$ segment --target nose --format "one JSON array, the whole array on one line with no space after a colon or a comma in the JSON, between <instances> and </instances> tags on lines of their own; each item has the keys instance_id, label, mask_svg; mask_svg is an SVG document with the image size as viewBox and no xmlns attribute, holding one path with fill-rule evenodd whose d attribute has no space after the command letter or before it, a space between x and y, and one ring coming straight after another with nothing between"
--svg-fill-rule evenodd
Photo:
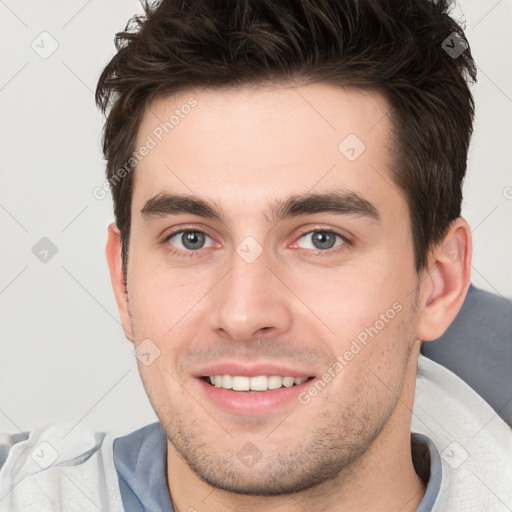
<instances>
[{"instance_id":1,"label":"nose","mask_svg":"<svg viewBox=\"0 0 512 512\"><path fill-rule=\"evenodd\" d=\"M241 342L250 341L270 333L274 336L285 333L290 329L292 324L291 303L293 295L285 284L287 276L280 276L278 269L270 268L268 259L264 251L256 260L249 263L237 254L233 254L231 269L215 288L215 293L211 295L212 305L210 320L210 327L219 335Z\"/></svg>"}]
</instances>

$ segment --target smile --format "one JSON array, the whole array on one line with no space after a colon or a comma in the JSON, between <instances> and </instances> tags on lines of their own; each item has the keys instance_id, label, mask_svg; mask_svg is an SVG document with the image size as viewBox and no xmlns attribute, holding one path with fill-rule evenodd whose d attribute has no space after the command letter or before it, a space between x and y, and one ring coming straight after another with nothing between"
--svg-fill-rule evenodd
<instances>
[{"instance_id":1,"label":"smile","mask_svg":"<svg viewBox=\"0 0 512 512\"><path fill-rule=\"evenodd\" d=\"M287 388L302 384L311 377L295 377L287 376L285 377L273 375L268 376L264 375L250 377L246 376L232 375L215 375L202 378L211 385L222 389L237 391L257 391L259 392L279 389L283 387Z\"/></svg>"}]
</instances>

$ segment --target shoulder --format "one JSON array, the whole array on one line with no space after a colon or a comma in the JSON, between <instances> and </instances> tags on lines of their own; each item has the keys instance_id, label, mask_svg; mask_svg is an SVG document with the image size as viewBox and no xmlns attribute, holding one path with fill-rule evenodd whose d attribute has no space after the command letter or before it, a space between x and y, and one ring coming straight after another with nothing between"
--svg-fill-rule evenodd
<instances>
[{"instance_id":1,"label":"shoulder","mask_svg":"<svg viewBox=\"0 0 512 512\"><path fill-rule=\"evenodd\" d=\"M453 511L474 510L498 511L512 509L512 430L484 399L462 380L448 369L420 355L418 362L418 371L412 423L412 431L426 435L433 441L441 456L442 472L441 487L434 511L449 510Z\"/></svg>"},{"instance_id":2,"label":"shoulder","mask_svg":"<svg viewBox=\"0 0 512 512\"><path fill-rule=\"evenodd\" d=\"M34 510L49 511L61 507L66 503L73 503L76 510L86 511L99 509L119 512L123 510L120 499L117 478L112 457L113 435L66 423L58 423L35 429L29 433L7 434L0 434L0 512L10 512Z\"/></svg>"},{"instance_id":3,"label":"shoulder","mask_svg":"<svg viewBox=\"0 0 512 512\"><path fill-rule=\"evenodd\" d=\"M423 355L449 369L468 384L493 407L508 424L512 426L512 404L510 393L512 386L512 373L510 369L512 358L512 299L488 292L471 285L459 314L441 337L436 340L422 343L421 351Z\"/></svg>"}]
</instances>

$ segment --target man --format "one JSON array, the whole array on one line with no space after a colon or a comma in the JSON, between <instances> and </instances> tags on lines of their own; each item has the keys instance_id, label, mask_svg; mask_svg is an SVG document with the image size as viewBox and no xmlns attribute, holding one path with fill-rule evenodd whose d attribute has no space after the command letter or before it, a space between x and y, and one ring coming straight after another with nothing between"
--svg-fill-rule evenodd
<instances>
[{"instance_id":1,"label":"man","mask_svg":"<svg viewBox=\"0 0 512 512\"><path fill-rule=\"evenodd\" d=\"M58 426L34 433L28 441L10 440L12 447L4 465L1 510L51 510L50 506L71 510L280 511L499 511L512 509L512 436L509 428L479 395L451 372L420 355L421 341L438 340L459 313L470 285L472 243L469 225L460 215L462 188L473 117L473 100L467 83L475 79L475 67L461 28L448 16L446 2L354 0L211 2L164 1L150 8L117 38L118 51L100 77L96 100L107 113L103 143L116 220L109 228L106 255L125 336L135 345L142 382L160 422L121 438L78 430L64 440ZM34 451L53 448L59 457L43 471L34 469Z\"/></svg>"}]
</instances>

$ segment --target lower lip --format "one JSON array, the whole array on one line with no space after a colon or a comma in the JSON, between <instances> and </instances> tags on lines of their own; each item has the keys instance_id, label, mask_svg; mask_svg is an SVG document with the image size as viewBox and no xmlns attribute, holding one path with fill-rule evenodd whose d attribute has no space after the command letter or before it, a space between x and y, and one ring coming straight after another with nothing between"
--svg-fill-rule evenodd
<instances>
[{"instance_id":1,"label":"lower lip","mask_svg":"<svg viewBox=\"0 0 512 512\"><path fill-rule=\"evenodd\" d=\"M283 387L278 389L265 391L235 391L213 386L209 384L202 379L198 378L197 381L208 399L215 403L220 408L230 413L249 416L253 416L268 413L278 409L294 401L300 403L298 399L298 395L313 383L317 379L310 379L299 385L295 385L287 388Z\"/></svg>"}]
</instances>

